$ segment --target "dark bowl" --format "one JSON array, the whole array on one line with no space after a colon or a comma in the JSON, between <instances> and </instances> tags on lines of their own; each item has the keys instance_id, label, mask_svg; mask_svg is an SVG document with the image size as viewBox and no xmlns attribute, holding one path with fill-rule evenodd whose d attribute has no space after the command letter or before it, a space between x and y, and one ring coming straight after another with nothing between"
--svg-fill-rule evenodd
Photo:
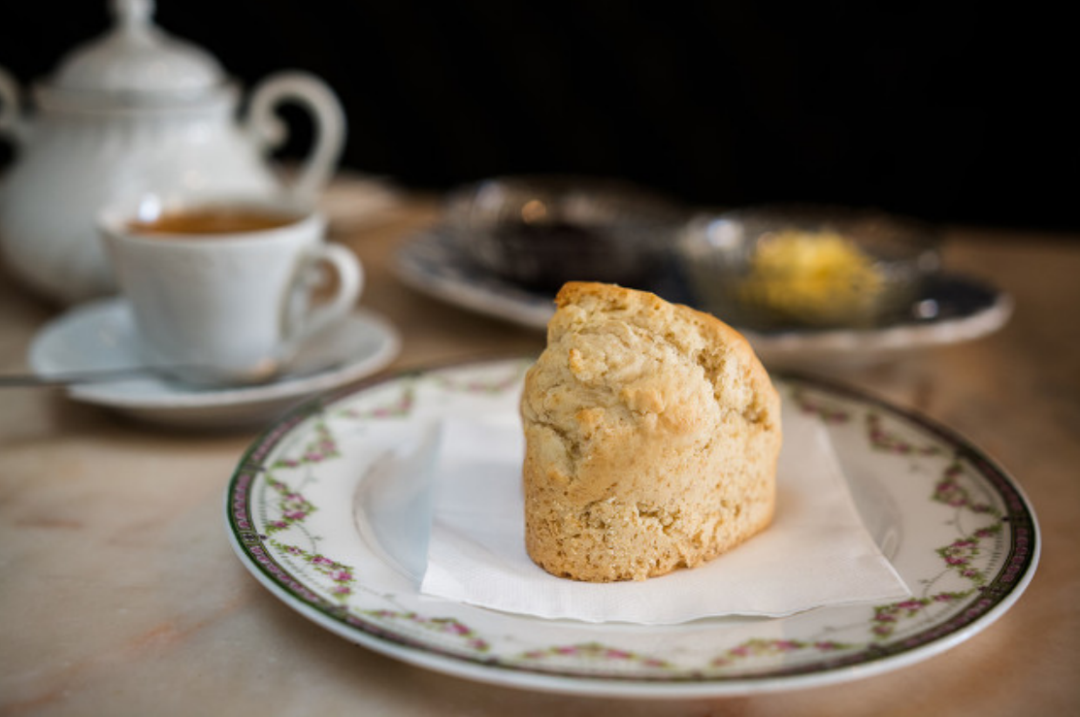
<instances>
[{"instance_id":1,"label":"dark bowl","mask_svg":"<svg viewBox=\"0 0 1080 717\"><path fill-rule=\"evenodd\" d=\"M514 176L489 179L463 187L449 194L445 209L446 225L464 254L483 269L525 288L553 292L568 280L599 281L640 288L647 287L673 250L674 241L686 217L677 204L656 193L620 180L567 176Z\"/></svg>"}]
</instances>

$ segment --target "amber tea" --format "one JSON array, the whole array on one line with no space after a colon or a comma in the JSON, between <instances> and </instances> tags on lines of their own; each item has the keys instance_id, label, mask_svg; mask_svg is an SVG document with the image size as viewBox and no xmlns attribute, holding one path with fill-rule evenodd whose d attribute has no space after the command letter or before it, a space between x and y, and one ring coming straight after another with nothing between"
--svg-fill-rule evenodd
<instances>
[{"instance_id":1,"label":"amber tea","mask_svg":"<svg viewBox=\"0 0 1080 717\"><path fill-rule=\"evenodd\" d=\"M146 235L215 235L262 231L286 226L297 221L297 215L284 211L278 211L264 207L226 206L206 206L179 209L167 211L150 220L137 219L129 223L127 228L134 233Z\"/></svg>"}]
</instances>

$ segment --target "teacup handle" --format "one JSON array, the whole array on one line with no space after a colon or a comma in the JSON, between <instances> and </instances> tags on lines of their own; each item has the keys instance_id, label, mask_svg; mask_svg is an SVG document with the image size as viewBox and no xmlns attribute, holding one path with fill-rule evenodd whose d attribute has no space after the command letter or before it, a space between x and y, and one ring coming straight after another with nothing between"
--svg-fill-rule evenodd
<instances>
[{"instance_id":1,"label":"teacup handle","mask_svg":"<svg viewBox=\"0 0 1080 717\"><path fill-rule=\"evenodd\" d=\"M309 255L306 265L298 272L294 293L301 301L302 308L287 318L286 330L285 353L290 355L298 351L307 340L320 331L352 311L363 289L364 277L362 266L354 254L343 246L335 244L322 244ZM327 264L335 270L337 277L336 293L328 302L312 309L307 308L306 298L311 292L314 272L318 270L320 264Z\"/></svg>"},{"instance_id":2,"label":"teacup handle","mask_svg":"<svg viewBox=\"0 0 1080 717\"><path fill-rule=\"evenodd\" d=\"M311 113L315 121L313 148L301 167L301 171L290 192L300 201L312 202L328 181L340 157L344 142L346 127L345 115L335 95L327 85L313 75L296 71L289 71L273 75L260 84L252 94L247 121L248 130L262 149L268 151L282 144L288 136L288 128L275 112L275 108L284 101L295 101Z\"/></svg>"}]
</instances>

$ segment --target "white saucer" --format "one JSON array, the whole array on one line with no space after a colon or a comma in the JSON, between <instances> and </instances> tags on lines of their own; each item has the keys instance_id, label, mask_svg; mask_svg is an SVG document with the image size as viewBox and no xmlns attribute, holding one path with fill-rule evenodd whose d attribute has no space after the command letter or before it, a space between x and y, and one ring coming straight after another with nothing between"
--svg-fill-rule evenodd
<instances>
[{"instance_id":1,"label":"white saucer","mask_svg":"<svg viewBox=\"0 0 1080 717\"><path fill-rule=\"evenodd\" d=\"M1013 300L1007 293L968 277L946 275L929 287L919 302L932 305L936 313L926 318L912 317L872 329L798 330L771 333L755 332L737 326L769 368L792 368L883 363L908 353L935 346L965 342L989 335L1005 325L1013 312ZM399 249L394 267L399 278L411 288L457 306L531 328L544 330L555 309L554 296L521 288L470 263L449 234L437 227L416 235ZM700 305L676 270L664 273L652 291L679 303Z\"/></svg>"},{"instance_id":2,"label":"white saucer","mask_svg":"<svg viewBox=\"0 0 1080 717\"><path fill-rule=\"evenodd\" d=\"M250 427L265 422L302 399L374 373L388 365L400 352L400 338L395 328L384 319L368 311L358 309L332 328L318 336L298 355L293 368L299 375L273 384L222 389L194 387L152 375L114 381L71 386L67 392L72 399L113 409L141 420L173 426L207 429ZM29 351L29 365L35 373L45 376L72 372L132 367L142 365L133 314L126 300L111 297L81 305L47 324L35 337ZM333 365L329 370L317 371L321 365ZM306 365L316 370L308 374L303 371Z\"/></svg>"}]
</instances>

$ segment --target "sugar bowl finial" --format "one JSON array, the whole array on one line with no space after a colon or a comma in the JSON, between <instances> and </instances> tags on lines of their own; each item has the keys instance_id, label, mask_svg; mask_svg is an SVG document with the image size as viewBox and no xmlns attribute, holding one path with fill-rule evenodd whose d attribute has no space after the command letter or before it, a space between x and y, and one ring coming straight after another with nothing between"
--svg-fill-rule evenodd
<instances>
[{"instance_id":1,"label":"sugar bowl finial","mask_svg":"<svg viewBox=\"0 0 1080 717\"><path fill-rule=\"evenodd\" d=\"M118 23L127 28L133 28L144 27L150 23L155 9L154 0L111 0L111 13Z\"/></svg>"}]
</instances>

